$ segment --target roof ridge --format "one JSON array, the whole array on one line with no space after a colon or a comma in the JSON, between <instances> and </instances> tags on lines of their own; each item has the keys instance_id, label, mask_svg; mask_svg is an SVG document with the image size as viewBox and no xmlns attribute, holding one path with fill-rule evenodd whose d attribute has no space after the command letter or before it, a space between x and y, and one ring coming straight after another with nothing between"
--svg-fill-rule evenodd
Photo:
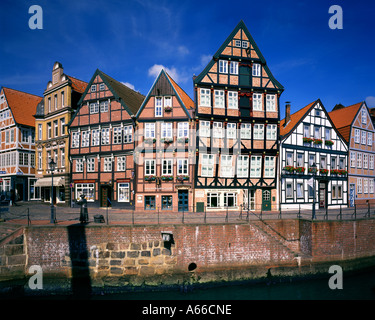
<instances>
[{"instance_id":1,"label":"roof ridge","mask_svg":"<svg viewBox=\"0 0 375 320\"><path fill-rule=\"evenodd\" d=\"M5 89L19 92L20 93L21 93L34 96L39 98L43 98L44 97L34 94L30 93L15 89L7 87L4 87L4 86L0 88Z\"/></svg>"}]
</instances>

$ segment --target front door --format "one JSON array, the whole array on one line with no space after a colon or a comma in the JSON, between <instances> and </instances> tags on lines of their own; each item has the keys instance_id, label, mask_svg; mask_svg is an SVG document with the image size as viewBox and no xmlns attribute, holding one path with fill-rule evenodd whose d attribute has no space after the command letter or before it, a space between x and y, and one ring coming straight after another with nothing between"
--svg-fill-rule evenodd
<instances>
[{"instance_id":1,"label":"front door","mask_svg":"<svg viewBox=\"0 0 375 320\"><path fill-rule=\"evenodd\" d=\"M267 211L271 210L271 191L269 190L263 190L262 195L262 211Z\"/></svg>"},{"instance_id":2,"label":"front door","mask_svg":"<svg viewBox=\"0 0 375 320\"><path fill-rule=\"evenodd\" d=\"M327 184L324 182L320 182L319 185L319 208L325 208L326 206L327 188Z\"/></svg>"},{"instance_id":3,"label":"front door","mask_svg":"<svg viewBox=\"0 0 375 320\"><path fill-rule=\"evenodd\" d=\"M179 190L178 193L178 211L188 211L188 190Z\"/></svg>"},{"instance_id":4,"label":"front door","mask_svg":"<svg viewBox=\"0 0 375 320\"><path fill-rule=\"evenodd\" d=\"M111 195L110 191L110 187L108 186L102 186L101 189L101 197L100 206L103 207L111 207L110 197Z\"/></svg>"}]
</instances>

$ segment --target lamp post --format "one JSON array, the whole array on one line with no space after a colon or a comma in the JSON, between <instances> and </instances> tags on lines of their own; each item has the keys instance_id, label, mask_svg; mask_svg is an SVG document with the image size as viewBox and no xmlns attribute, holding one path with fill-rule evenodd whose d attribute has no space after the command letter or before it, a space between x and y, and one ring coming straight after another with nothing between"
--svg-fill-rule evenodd
<instances>
[{"instance_id":1,"label":"lamp post","mask_svg":"<svg viewBox=\"0 0 375 320\"><path fill-rule=\"evenodd\" d=\"M55 210L53 202L53 175L55 170L56 164L53 160L52 158L51 161L49 163L49 168L51 172L52 181L51 184L51 214L50 223L55 223L56 221Z\"/></svg>"},{"instance_id":2,"label":"lamp post","mask_svg":"<svg viewBox=\"0 0 375 320\"><path fill-rule=\"evenodd\" d=\"M317 167L315 163L314 163L309 167L312 169L313 177L313 200L312 215L312 219L313 221L316 217L315 210L316 186L316 177Z\"/></svg>"}]
</instances>

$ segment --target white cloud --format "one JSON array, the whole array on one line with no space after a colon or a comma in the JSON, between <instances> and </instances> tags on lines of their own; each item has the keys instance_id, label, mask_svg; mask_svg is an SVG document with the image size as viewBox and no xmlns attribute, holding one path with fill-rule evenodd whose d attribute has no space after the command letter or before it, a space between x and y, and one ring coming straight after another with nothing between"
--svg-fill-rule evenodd
<instances>
[{"instance_id":1,"label":"white cloud","mask_svg":"<svg viewBox=\"0 0 375 320\"><path fill-rule=\"evenodd\" d=\"M365 101L366 101L367 106L370 108L374 108L375 106L375 96L368 96Z\"/></svg>"},{"instance_id":2,"label":"white cloud","mask_svg":"<svg viewBox=\"0 0 375 320\"><path fill-rule=\"evenodd\" d=\"M168 68L162 65L156 64L153 65L153 66L149 68L148 73L149 76L157 77L162 69L163 69L177 82L179 82L181 78L180 77L178 73L176 68L172 67L173 68Z\"/></svg>"},{"instance_id":3,"label":"white cloud","mask_svg":"<svg viewBox=\"0 0 375 320\"><path fill-rule=\"evenodd\" d=\"M128 82L120 82L123 84L130 88L130 89L135 90L135 86Z\"/></svg>"},{"instance_id":4,"label":"white cloud","mask_svg":"<svg viewBox=\"0 0 375 320\"><path fill-rule=\"evenodd\" d=\"M184 56L189 54L190 53L188 48L184 46L180 46L179 45L178 50L179 55L180 55Z\"/></svg>"}]
</instances>

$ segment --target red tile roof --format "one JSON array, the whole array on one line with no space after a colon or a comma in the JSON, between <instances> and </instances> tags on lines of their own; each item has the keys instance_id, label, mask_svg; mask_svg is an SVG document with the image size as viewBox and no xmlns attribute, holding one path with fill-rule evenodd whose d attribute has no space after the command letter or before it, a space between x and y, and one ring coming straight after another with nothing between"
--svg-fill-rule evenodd
<instances>
[{"instance_id":1,"label":"red tile roof","mask_svg":"<svg viewBox=\"0 0 375 320\"><path fill-rule=\"evenodd\" d=\"M193 101L186 93L171 77L167 72L165 72L168 78L172 84L177 93L187 109L194 109L194 103Z\"/></svg>"},{"instance_id":2,"label":"red tile roof","mask_svg":"<svg viewBox=\"0 0 375 320\"><path fill-rule=\"evenodd\" d=\"M72 82L72 89L80 93L83 93L85 90L88 84L88 83L78 79L68 75L67 76Z\"/></svg>"},{"instance_id":3,"label":"red tile roof","mask_svg":"<svg viewBox=\"0 0 375 320\"><path fill-rule=\"evenodd\" d=\"M356 104L336 110L330 112L329 115L334 124L340 133L346 141L347 142L349 142L350 132L350 127L356 116L360 107L362 106L363 102L361 102Z\"/></svg>"},{"instance_id":4,"label":"red tile roof","mask_svg":"<svg viewBox=\"0 0 375 320\"><path fill-rule=\"evenodd\" d=\"M285 121L285 117L284 119L280 121L280 133L281 137L283 137L287 135L292 131L293 131L295 127L303 118L318 100L309 104L303 108L294 113L290 115L290 120L284 128Z\"/></svg>"},{"instance_id":5,"label":"red tile roof","mask_svg":"<svg viewBox=\"0 0 375 320\"><path fill-rule=\"evenodd\" d=\"M3 91L5 95L8 105L11 110L16 123L19 124L35 127L35 119L33 116L36 112L36 108L39 103L43 98L35 95L8 88L3 87Z\"/></svg>"}]
</instances>

